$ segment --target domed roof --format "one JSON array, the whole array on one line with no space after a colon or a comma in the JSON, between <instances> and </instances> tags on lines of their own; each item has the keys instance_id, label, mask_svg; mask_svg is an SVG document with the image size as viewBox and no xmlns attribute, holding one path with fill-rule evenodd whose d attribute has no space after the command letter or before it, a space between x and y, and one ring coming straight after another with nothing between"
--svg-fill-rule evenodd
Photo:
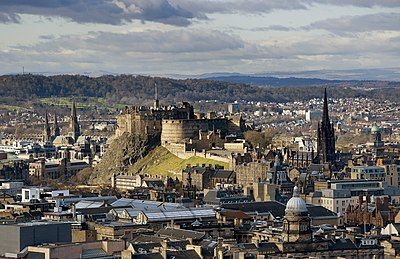
<instances>
[{"instance_id":1,"label":"domed roof","mask_svg":"<svg viewBox=\"0 0 400 259\"><path fill-rule=\"evenodd\" d=\"M299 196L299 191L297 186L295 186L293 190L293 194L292 198L288 200L286 207L285 212L298 213L308 212L308 210L305 201L301 198Z\"/></svg>"},{"instance_id":2,"label":"domed roof","mask_svg":"<svg viewBox=\"0 0 400 259\"><path fill-rule=\"evenodd\" d=\"M377 125L373 125L375 126L372 126L371 131L371 133L375 133L380 132L380 129Z\"/></svg>"}]
</instances>

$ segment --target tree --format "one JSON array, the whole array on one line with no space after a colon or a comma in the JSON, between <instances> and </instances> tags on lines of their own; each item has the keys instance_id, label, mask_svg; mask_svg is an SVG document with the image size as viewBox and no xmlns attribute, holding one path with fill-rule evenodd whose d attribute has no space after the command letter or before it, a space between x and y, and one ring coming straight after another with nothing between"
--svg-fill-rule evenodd
<instances>
[{"instance_id":1,"label":"tree","mask_svg":"<svg viewBox=\"0 0 400 259\"><path fill-rule=\"evenodd\" d=\"M271 144L273 139L276 134L276 132L272 129L267 129L263 132L259 131L248 131L244 133L245 140L250 143L253 147L264 148Z\"/></svg>"}]
</instances>

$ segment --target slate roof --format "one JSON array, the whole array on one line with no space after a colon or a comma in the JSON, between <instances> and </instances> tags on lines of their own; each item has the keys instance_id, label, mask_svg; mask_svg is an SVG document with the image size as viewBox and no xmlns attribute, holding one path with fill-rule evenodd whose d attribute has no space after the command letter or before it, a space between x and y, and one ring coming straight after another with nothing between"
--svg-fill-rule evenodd
<instances>
[{"instance_id":1,"label":"slate roof","mask_svg":"<svg viewBox=\"0 0 400 259\"><path fill-rule=\"evenodd\" d=\"M248 214L257 212L258 213L266 213L270 212L275 218L279 217L283 218L285 215L285 210L286 206L283 204L276 201L267 201L265 202L239 203L237 204L221 204L221 208L228 210L239 210L243 212ZM337 217L336 213L325 208L321 206L307 205L308 212L311 218L324 217Z\"/></svg>"},{"instance_id":2,"label":"slate roof","mask_svg":"<svg viewBox=\"0 0 400 259\"><path fill-rule=\"evenodd\" d=\"M268 254L279 253L280 251L276 244L274 243L264 242L262 242L258 244L258 250L261 252Z\"/></svg>"},{"instance_id":3,"label":"slate roof","mask_svg":"<svg viewBox=\"0 0 400 259\"><path fill-rule=\"evenodd\" d=\"M152 251L155 248L161 247L161 244L158 242L147 242L145 243L136 243L132 244L132 246L137 253L148 253Z\"/></svg>"},{"instance_id":4,"label":"slate roof","mask_svg":"<svg viewBox=\"0 0 400 259\"><path fill-rule=\"evenodd\" d=\"M189 259L187 258L194 259L201 259L201 257L193 250L182 250L180 251L167 251L167 259Z\"/></svg>"},{"instance_id":5,"label":"slate roof","mask_svg":"<svg viewBox=\"0 0 400 259\"><path fill-rule=\"evenodd\" d=\"M241 243L239 245L238 243L238 247L241 249L248 250L256 250L257 248L257 246L253 243Z\"/></svg>"},{"instance_id":6,"label":"slate roof","mask_svg":"<svg viewBox=\"0 0 400 259\"><path fill-rule=\"evenodd\" d=\"M156 242L160 243L163 239L163 238L156 236L150 235L146 235L142 234L136 237L131 240L131 243L152 242Z\"/></svg>"},{"instance_id":7,"label":"slate roof","mask_svg":"<svg viewBox=\"0 0 400 259\"><path fill-rule=\"evenodd\" d=\"M400 223L391 223L398 233L400 233Z\"/></svg>"},{"instance_id":8,"label":"slate roof","mask_svg":"<svg viewBox=\"0 0 400 259\"><path fill-rule=\"evenodd\" d=\"M134 254L132 255L132 259L163 259L163 256L159 253L152 253L150 254Z\"/></svg>"},{"instance_id":9,"label":"slate roof","mask_svg":"<svg viewBox=\"0 0 400 259\"><path fill-rule=\"evenodd\" d=\"M321 206L307 205L307 207L309 214L311 218L324 217L337 217L337 214L334 212L329 210L324 207Z\"/></svg>"},{"instance_id":10,"label":"slate roof","mask_svg":"<svg viewBox=\"0 0 400 259\"><path fill-rule=\"evenodd\" d=\"M236 175L234 171L221 169L217 169L215 172L214 176L212 176L218 178L222 178L229 179L235 177L235 175Z\"/></svg>"},{"instance_id":11,"label":"slate roof","mask_svg":"<svg viewBox=\"0 0 400 259\"><path fill-rule=\"evenodd\" d=\"M202 254L205 256L213 256L214 254L214 250L216 246L217 248L218 243L216 241L212 240L204 240L200 242L200 246L202 247Z\"/></svg>"},{"instance_id":12,"label":"slate roof","mask_svg":"<svg viewBox=\"0 0 400 259\"><path fill-rule=\"evenodd\" d=\"M352 240L348 239L334 239L336 240L332 240L329 246L329 249L332 250L353 250L357 249L357 247L355 243Z\"/></svg>"},{"instance_id":13,"label":"slate roof","mask_svg":"<svg viewBox=\"0 0 400 259\"><path fill-rule=\"evenodd\" d=\"M84 250L80 258L88 259L91 258L99 258L106 257L107 255L104 250L100 249L91 249L87 250Z\"/></svg>"},{"instance_id":14,"label":"slate roof","mask_svg":"<svg viewBox=\"0 0 400 259\"><path fill-rule=\"evenodd\" d=\"M211 204L236 203L251 202L252 202L253 198L249 196L245 196L237 194L219 190L211 189L212 190L208 190L203 199L206 203Z\"/></svg>"},{"instance_id":15,"label":"slate roof","mask_svg":"<svg viewBox=\"0 0 400 259\"><path fill-rule=\"evenodd\" d=\"M180 229L168 227L167 228L161 229L157 232L157 235L166 237L170 237L176 239L186 239L190 238L194 240L199 240L203 238L204 238L205 234L204 232L193 231L191 230Z\"/></svg>"},{"instance_id":16,"label":"slate roof","mask_svg":"<svg viewBox=\"0 0 400 259\"><path fill-rule=\"evenodd\" d=\"M284 217L285 213L285 208L287 207L283 204L276 201L268 201L264 202L253 202L249 203L227 204L222 204L221 207L226 209L235 210L240 210L246 213L256 213L254 212L263 213L271 213L275 218L278 217Z\"/></svg>"}]
</instances>

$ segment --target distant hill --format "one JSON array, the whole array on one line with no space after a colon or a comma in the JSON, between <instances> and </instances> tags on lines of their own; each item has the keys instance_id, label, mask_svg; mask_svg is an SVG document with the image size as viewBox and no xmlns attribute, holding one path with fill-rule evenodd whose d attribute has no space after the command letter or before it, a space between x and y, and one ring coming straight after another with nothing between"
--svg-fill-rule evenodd
<instances>
[{"instance_id":1,"label":"distant hill","mask_svg":"<svg viewBox=\"0 0 400 259\"><path fill-rule=\"evenodd\" d=\"M391 68L350 69L345 69L329 70L325 69L319 70L291 71L280 71L252 74L230 73L210 73L194 76L193 77L202 79L207 78L225 77L232 76L241 76L264 77L289 78L308 79L338 80L339 81L393 81L400 82L400 67L393 67Z\"/></svg>"},{"instance_id":2,"label":"distant hill","mask_svg":"<svg viewBox=\"0 0 400 259\"><path fill-rule=\"evenodd\" d=\"M228 76L222 76L208 77L204 79L222 81L236 83L240 83L253 85L264 86L280 87L311 86L328 86L337 85L341 83L356 83L356 81L329 80L314 78L301 78L291 77L287 78L269 77L258 76L242 75L232 75Z\"/></svg>"},{"instance_id":3,"label":"distant hill","mask_svg":"<svg viewBox=\"0 0 400 259\"><path fill-rule=\"evenodd\" d=\"M233 82L234 80L224 81L220 78L210 79L176 79L156 77L127 75L109 75L97 77L91 77L79 75L63 75L49 76L27 74L23 75L8 75L0 76L0 103L10 105L25 104L29 101L51 97L76 98L100 98L108 102L124 104L134 104L138 105L147 103L154 98L154 85L158 86L158 95L163 104L177 103L183 101L215 100L217 102L232 102L236 100L280 102L299 100L306 100L314 98L320 98L323 94L323 87L327 87L329 96L340 98L349 97L367 97L385 100L400 101L400 82L372 81L333 81L318 79L290 78L273 78L269 77L253 78L243 78L244 81L254 81L254 83ZM275 87L259 87L257 81L266 82Z\"/></svg>"}]
</instances>

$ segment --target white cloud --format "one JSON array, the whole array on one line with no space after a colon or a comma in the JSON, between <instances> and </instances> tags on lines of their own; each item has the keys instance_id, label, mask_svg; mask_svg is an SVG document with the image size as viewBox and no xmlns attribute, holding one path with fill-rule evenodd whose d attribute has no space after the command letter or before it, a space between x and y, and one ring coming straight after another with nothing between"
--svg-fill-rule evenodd
<instances>
[{"instance_id":1,"label":"white cloud","mask_svg":"<svg viewBox=\"0 0 400 259\"><path fill-rule=\"evenodd\" d=\"M273 39L257 42L247 42L237 36L217 31L195 30L186 28L167 31L150 30L145 32L111 33L99 32L82 36L76 35L70 35L57 38L45 37L41 43L30 46L15 46L6 52L0 52L0 64L4 71L20 64L33 68L37 71L76 71L89 70L94 71L103 70L113 72L140 73L176 73L189 74L220 71L260 72L270 70L290 70L348 68L352 66L363 67L368 67L372 64L383 66L388 65L395 66L400 55L399 39L400 33L365 33L354 36L340 36L328 35L324 37L312 36L304 37L293 37L289 39Z\"/></svg>"}]
</instances>

